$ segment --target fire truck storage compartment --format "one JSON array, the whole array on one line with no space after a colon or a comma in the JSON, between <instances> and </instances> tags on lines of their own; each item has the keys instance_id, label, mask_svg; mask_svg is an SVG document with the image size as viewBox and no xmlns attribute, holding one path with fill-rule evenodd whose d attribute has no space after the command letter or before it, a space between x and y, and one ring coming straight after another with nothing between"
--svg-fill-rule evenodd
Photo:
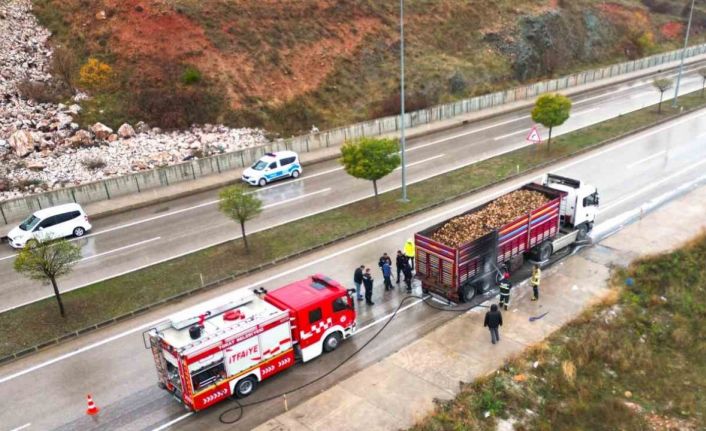
<instances>
[{"instance_id":1,"label":"fire truck storage compartment","mask_svg":"<svg viewBox=\"0 0 706 431\"><path fill-rule=\"evenodd\" d=\"M459 300L457 287L469 284L479 284L479 289L485 289L494 277L496 265L506 262L516 256L530 251L534 247L555 237L559 231L559 206L563 192L537 184L531 183L521 187L520 190L530 190L539 192L550 198L547 203L517 218L509 223L459 247L448 246L432 239L432 235L449 220L444 221L415 234L417 274L422 281L423 288L453 300ZM479 211L493 201L489 202L453 217L454 218Z\"/></svg>"}]
</instances>

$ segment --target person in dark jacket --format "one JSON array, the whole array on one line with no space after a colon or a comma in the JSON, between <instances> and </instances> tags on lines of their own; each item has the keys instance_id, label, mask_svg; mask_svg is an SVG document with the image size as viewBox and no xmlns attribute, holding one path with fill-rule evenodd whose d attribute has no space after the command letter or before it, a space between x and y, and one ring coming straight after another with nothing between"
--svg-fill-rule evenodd
<instances>
[{"instance_id":1,"label":"person in dark jacket","mask_svg":"<svg viewBox=\"0 0 706 431\"><path fill-rule=\"evenodd\" d=\"M391 264L387 261L383 264L382 268L385 290L393 290L393 286L391 280L392 271Z\"/></svg>"},{"instance_id":2,"label":"person in dark jacket","mask_svg":"<svg viewBox=\"0 0 706 431\"><path fill-rule=\"evenodd\" d=\"M397 274L396 283L400 285L400 274L403 272L405 265L409 264L408 263L408 259L404 255L401 250L397 250L396 263L396 268Z\"/></svg>"},{"instance_id":3,"label":"person in dark jacket","mask_svg":"<svg viewBox=\"0 0 706 431\"><path fill-rule=\"evenodd\" d=\"M407 294L412 292L411 282L412 284L412 269L411 265L408 264L410 263L406 263L403 269L404 280L407 287L406 292L407 290Z\"/></svg>"},{"instance_id":4,"label":"person in dark jacket","mask_svg":"<svg viewBox=\"0 0 706 431\"><path fill-rule=\"evenodd\" d=\"M361 286L363 282L363 271L366 267L363 265L361 265L355 270L353 278L356 292L357 300L362 300L363 298L362 294L361 293Z\"/></svg>"},{"instance_id":5,"label":"person in dark jacket","mask_svg":"<svg viewBox=\"0 0 706 431\"><path fill-rule=\"evenodd\" d=\"M366 268L363 277L363 283L365 290L365 296L366 304L370 305L374 305L374 302L372 302L373 284L373 279L370 270L370 268Z\"/></svg>"},{"instance_id":6,"label":"person in dark jacket","mask_svg":"<svg viewBox=\"0 0 706 431\"><path fill-rule=\"evenodd\" d=\"M502 326L502 315L498 308L497 304L492 304L490 309L485 316L484 327L488 327L490 331L491 335L491 340L492 344L496 344L500 340L499 333L499 326Z\"/></svg>"}]
</instances>

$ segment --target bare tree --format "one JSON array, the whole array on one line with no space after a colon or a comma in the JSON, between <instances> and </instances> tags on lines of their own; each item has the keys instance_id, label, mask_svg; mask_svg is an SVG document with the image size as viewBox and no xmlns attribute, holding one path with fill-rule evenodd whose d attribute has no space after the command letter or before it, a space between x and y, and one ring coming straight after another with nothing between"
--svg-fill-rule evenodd
<instances>
[{"instance_id":1,"label":"bare tree","mask_svg":"<svg viewBox=\"0 0 706 431\"><path fill-rule=\"evenodd\" d=\"M661 107L663 99L663 94L672 87L673 81L667 78L661 78L653 80L653 85L660 93L660 100L658 106L658 114L661 113Z\"/></svg>"},{"instance_id":2,"label":"bare tree","mask_svg":"<svg viewBox=\"0 0 706 431\"><path fill-rule=\"evenodd\" d=\"M53 51L51 67L53 75L70 90L73 92L74 88L73 82L78 66L78 61L74 52L64 47L58 47Z\"/></svg>"}]
</instances>

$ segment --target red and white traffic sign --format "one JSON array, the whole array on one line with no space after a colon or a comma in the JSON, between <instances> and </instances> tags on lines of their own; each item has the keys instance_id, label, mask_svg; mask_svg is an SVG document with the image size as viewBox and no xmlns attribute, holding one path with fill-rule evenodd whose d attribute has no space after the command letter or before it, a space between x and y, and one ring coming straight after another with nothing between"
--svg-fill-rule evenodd
<instances>
[{"instance_id":1,"label":"red and white traffic sign","mask_svg":"<svg viewBox=\"0 0 706 431\"><path fill-rule=\"evenodd\" d=\"M540 143L541 141L541 137L538 131L536 126L533 126L531 130L526 139L528 141L535 143Z\"/></svg>"}]
</instances>

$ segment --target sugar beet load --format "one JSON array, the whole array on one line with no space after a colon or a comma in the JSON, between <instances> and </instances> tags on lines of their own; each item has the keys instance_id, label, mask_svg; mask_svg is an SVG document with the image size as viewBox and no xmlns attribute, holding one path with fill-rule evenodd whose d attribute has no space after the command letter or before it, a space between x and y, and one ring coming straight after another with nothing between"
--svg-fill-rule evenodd
<instances>
[{"instance_id":1,"label":"sugar beet load","mask_svg":"<svg viewBox=\"0 0 706 431\"><path fill-rule=\"evenodd\" d=\"M493 286L498 267L506 262L513 268L519 267L526 256L537 262L547 260L554 252L577 242L586 240L595 220L598 204L598 194L595 187L569 178L548 174L542 184L527 184L516 190L420 232L415 235L417 276L421 279L424 292L434 293L456 302L469 302L475 294L485 291Z\"/></svg>"}]
</instances>

